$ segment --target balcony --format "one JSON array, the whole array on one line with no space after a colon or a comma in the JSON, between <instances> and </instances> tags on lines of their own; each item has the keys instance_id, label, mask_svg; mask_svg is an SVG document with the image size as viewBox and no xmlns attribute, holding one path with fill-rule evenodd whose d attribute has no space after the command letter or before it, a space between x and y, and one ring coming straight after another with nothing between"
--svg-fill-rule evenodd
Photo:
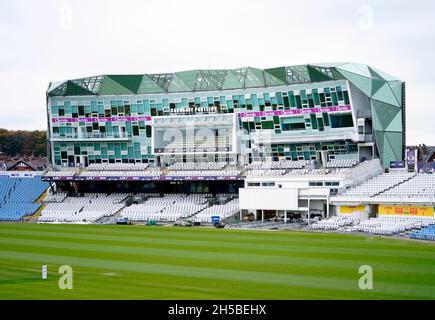
<instances>
[{"instance_id":1,"label":"balcony","mask_svg":"<svg viewBox=\"0 0 435 320\"><path fill-rule=\"evenodd\" d=\"M294 131L293 132L287 131L281 132L280 134L276 134L263 131L256 132L250 134L256 144L261 143L304 143L325 141L346 140L351 140L356 141L357 136L353 129L350 129L318 132Z\"/></svg>"},{"instance_id":2,"label":"balcony","mask_svg":"<svg viewBox=\"0 0 435 320\"><path fill-rule=\"evenodd\" d=\"M58 134L56 133L51 135L50 140L54 142L69 141L122 141L126 141L131 140L132 134L123 133L121 134L111 134L95 132L90 133L76 134Z\"/></svg>"}]
</instances>

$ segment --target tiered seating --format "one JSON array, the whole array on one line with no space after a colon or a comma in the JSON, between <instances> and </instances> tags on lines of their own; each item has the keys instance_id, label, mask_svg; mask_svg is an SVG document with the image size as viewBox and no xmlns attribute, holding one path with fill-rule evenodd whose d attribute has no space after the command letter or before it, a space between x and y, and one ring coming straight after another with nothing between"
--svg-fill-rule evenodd
<instances>
[{"instance_id":1,"label":"tiered seating","mask_svg":"<svg viewBox=\"0 0 435 320\"><path fill-rule=\"evenodd\" d=\"M48 187L48 183L41 180L41 177L25 178L19 178L4 176L0 176L0 221L18 221L26 216L34 214L39 209L40 205L34 203L38 198Z\"/></svg>"},{"instance_id":2,"label":"tiered seating","mask_svg":"<svg viewBox=\"0 0 435 320\"><path fill-rule=\"evenodd\" d=\"M353 227L351 231L360 231L380 235L391 235L401 233L407 231L421 228L435 222L433 219L424 219L413 217L382 217L378 218L375 218L363 221L358 225Z\"/></svg>"},{"instance_id":3,"label":"tiered seating","mask_svg":"<svg viewBox=\"0 0 435 320\"><path fill-rule=\"evenodd\" d=\"M427 226L421 229L422 230L415 231L410 234L410 238L415 239L426 240L430 240L434 241L435 239L435 224L431 224Z\"/></svg>"},{"instance_id":4,"label":"tiered seating","mask_svg":"<svg viewBox=\"0 0 435 320\"><path fill-rule=\"evenodd\" d=\"M224 204L216 204L200 212L193 217L194 222L211 223L211 216L219 216L224 219L233 215L240 211L239 203L239 199L236 198Z\"/></svg>"},{"instance_id":5,"label":"tiered seating","mask_svg":"<svg viewBox=\"0 0 435 320\"><path fill-rule=\"evenodd\" d=\"M343 159L341 160L335 159L327 162L325 166L327 168L351 168L355 166L358 162L356 159Z\"/></svg>"},{"instance_id":6,"label":"tiered seating","mask_svg":"<svg viewBox=\"0 0 435 320\"><path fill-rule=\"evenodd\" d=\"M148 168L148 164L146 163L93 163L88 166L88 170L91 171L139 171L144 170Z\"/></svg>"},{"instance_id":7,"label":"tiered seating","mask_svg":"<svg viewBox=\"0 0 435 320\"><path fill-rule=\"evenodd\" d=\"M127 196L123 194L113 194L109 195L95 193L97 194L91 194L81 197L66 197L62 202L56 203L47 203L38 220L40 222L66 222L70 223L85 222L95 222L100 219L112 215L121 209L124 205L122 200Z\"/></svg>"},{"instance_id":8,"label":"tiered seating","mask_svg":"<svg viewBox=\"0 0 435 320\"><path fill-rule=\"evenodd\" d=\"M63 202L67 196L67 194L65 193L59 192L54 194L50 193L47 196L44 200L44 203L56 203Z\"/></svg>"},{"instance_id":9,"label":"tiered seating","mask_svg":"<svg viewBox=\"0 0 435 320\"><path fill-rule=\"evenodd\" d=\"M328 219L325 219L315 223L312 226L313 229L334 230L336 230L345 226L350 226L353 222L353 221L351 217L339 216L335 216Z\"/></svg>"},{"instance_id":10,"label":"tiered seating","mask_svg":"<svg viewBox=\"0 0 435 320\"><path fill-rule=\"evenodd\" d=\"M304 168L307 163L307 161L303 160L294 161L290 160L281 160L279 161L254 161L250 163L247 167L247 169L266 169L264 170L271 169L300 169Z\"/></svg>"},{"instance_id":11,"label":"tiered seating","mask_svg":"<svg viewBox=\"0 0 435 320\"><path fill-rule=\"evenodd\" d=\"M310 170L308 169L293 169L295 170L291 170L285 173L285 175L305 175L310 173Z\"/></svg>"},{"instance_id":12,"label":"tiered seating","mask_svg":"<svg viewBox=\"0 0 435 320\"><path fill-rule=\"evenodd\" d=\"M240 174L240 170L179 170L175 171L169 171L166 176L236 176Z\"/></svg>"},{"instance_id":13,"label":"tiered seating","mask_svg":"<svg viewBox=\"0 0 435 320\"><path fill-rule=\"evenodd\" d=\"M144 203L132 205L123 209L120 215L123 218L127 218L132 221L144 221L153 220L165 222L173 222L181 218L188 217L202 210L207 207L206 203L208 195L206 194L194 194L190 195L182 194L168 194L161 197L151 197Z\"/></svg>"},{"instance_id":14,"label":"tiered seating","mask_svg":"<svg viewBox=\"0 0 435 320\"><path fill-rule=\"evenodd\" d=\"M388 189L412 177L414 173L403 171L395 171L388 173L383 173L372 178L366 181L361 184L347 190L340 195L347 196L354 196L371 197Z\"/></svg>"},{"instance_id":15,"label":"tiered seating","mask_svg":"<svg viewBox=\"0 0 435 320\"><path fill-rule=\"evenodd\" d=\"M252 176L256 177L265 176L280 176L286 173L286 170L251 170L247 172L247 176Z\"/></svg>"},{"instance_id":16,"label":"tiered seating","mask_svg":"<svg viewBox=\"0 0 435 320\"><path fill-rule=\"evenodd\" d=\"M39 222L68 222L75 221L74 216L83 208L83 204L78 203L72 204L74 203L48 203L44 209L41 213L41 215L38 219Z\"/></svg>"},{"instance_id":17,"label":"tiered seating","mask_svg":"<svg viewBox=\"0 0 435 320\"><path fill-rule=\"evenodd\" d=\"M338 169L332 170L334 169L329 169L322 168L318 169L297 169L288 171L285 175L324 175L337 172Z\"/></svg>"},{"instance_id":18,"label":"tiered seating","mask_svg":"<svg viewBox=\"0 0 435 320\"><path fill-rule=\"evenodd\" d=\"M82 176L92 177L99 176L122 177L126 177L137 176L139 177L144 176L159 176L162 174L161 170L157 170L153 169L154 170L134 171L85 171L80 174Z\"/></svg>"},{"instance_id":19,"label":"tiered seating","mask_svg":"<svg viewBox=\"0 0 435 320\"><path fill-rule=\"evenodd\" d=\"M435 174L418 174L411 179L397 186L382 193L380 196L393 197L412 197L435 198Z\"/></svg>"},{"instance_id":20,"label":"tiered seating","mask_svg":"<svg viewBox=\"0 0 435 320\"><path fill-rule=\"evenodd\" d=\"M169 170L181 170L185 171L190 170L220 170L224 168L224 167L228 165L228 163L224 162L187 162L185 163L179 162L171 165L168 169Z\"/></svg>"},{"instance_id":21,"label":"tiered seating","mask_svg":"<svg viewBox=\"0 0 435 320\"><path fill-rule=\"evenodd\" d=\"M44 176L49 177L54 177L69 176L73 176L77 174L77 170L74 168L62 168L62 170L57 171L51 170L47 171L44 175Z\"/></svg>"}]
</instances>

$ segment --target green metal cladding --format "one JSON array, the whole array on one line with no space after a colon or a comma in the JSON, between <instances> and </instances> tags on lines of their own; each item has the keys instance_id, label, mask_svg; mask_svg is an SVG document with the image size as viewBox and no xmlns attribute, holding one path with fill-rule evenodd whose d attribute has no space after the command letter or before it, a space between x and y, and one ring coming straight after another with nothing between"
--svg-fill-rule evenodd
<instances>
[{"instance_id":1,"label":"green metal cladding","mask_svg":"<svg viewBox=\"0 0 435 320\"><path fill-rule=\"evenodd\" d=\"M328 63L326 64L312 64L293 66L286 66L267 69L261 69L249 67L223 70L194 70L171 73L131 75L104 75L66 81L55 83L51 83L47 93L49 97L60 96L67 96L145 94L178 93L187 92L228 90L280 86L304 83L319 82L342 79L347 80L365 94L370 100L373 123L373 130L379 154L384 166L388 168L390 161L403 160L403 143L402 90L402 81L375 68L363 64L351 63Z\"/></svg>"}]
</instances>

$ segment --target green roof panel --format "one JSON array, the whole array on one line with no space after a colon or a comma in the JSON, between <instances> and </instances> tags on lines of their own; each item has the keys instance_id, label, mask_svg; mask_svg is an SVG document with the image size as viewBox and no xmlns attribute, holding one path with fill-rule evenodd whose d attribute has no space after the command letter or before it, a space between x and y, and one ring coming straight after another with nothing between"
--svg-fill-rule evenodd
<instances>
[{"instance_id":1,"label":"green roof panel","mask_svg":"<svg viewBox=\"0 0 435 320\"><path fill-rule=\"evenodd\" d=\"M337 69L342 70L349 72L354 73L358 75L363 76L367 78L371 78L371 76L368 66L362 64L354 63L348 63L337 67Z\"/></svg>"},{"instance_id":2,"label":"green roof panel","mask_svg":"<svg viewBox=\"0 0 435 320\"><path fill-rule=\"evenodd\" d=\"M65 94L67 96L71 96L90 95L94 95L94 93L78 85L71 81L68 81L67 84Z\"/></svg>"},{"instance_id":3,"label":"green roof panel","mask_svg":"<svg viewBox=\"0 0 435 320\"><path fill-rule=\"evenodd\" d=\"M244 87L247 88L261 87L265 87L265 79L263 73L264 72L260 69L249 67L246 70L246 74L245 78Z\"/></svg>"},{"instance_id":4,"label":"green roof panel","mask_svg":"<svg viewBox=\"0 0 435 320\"><path fill-rule=\"evenodd\" d=\"M262 69L249 67L234 69L210 70L191 70L174 73L127 75L110 75L96 76L60 82L51 84L47 91L49 96L59 96L68 95L67 91L77 95L84 94L112 95L125 94L157 94L165 92L189 92L212 90L224 90L263 87L270 87L303 83L319 82L342 79L346 79L353 83L369 97L375 95L375 99L391 104L400 105L401 99L401 81L379 70L362 64L350 63L321 63L317 64L278 67L274 68ZM389 86L385 87L385 80L389 80ZM75 85L69 85L70 81Z\"/></svg>"},{"instance_id":5,"label":"green roof panel","mask_svg":"<svg viewBox=\"0 0 435 320\"><path fill-rule=\"evenodd\" d=\"M222 86L222 89L236 89L243 88L242 85L234 71L228 71Z\"/></svg>"},{"instance_id":6,"label":"green roof panel","mask_svg":"<svg viewBox=\"0 0 435 320\"><path fill-rule=\"evenodd\" d=\"M144 75L138 88L137 93L138 94L144 94L161 93L165 92L158 84L147 75Z\"/></svg>"},{"instance_id":7,"label":"green roof panel","mask_svg":"<svg viewBox=\"0 0 435 320\"><path fill-rule=\"evenodd\" d=\"M338 72L339 72L347 79L351 82L366 95L370 97L371 95L371 82L372 82L371 78L368 78L364 76L351 72L339 69Z\"/></svg>"},{"instance_id":8,"label":"green roof panel","mask_svg":"<svg viewBox=\"0 0 435 320\"><path fill-rule=\"evenodd\" d=\"M326 68L316 67L308 65L307 68L310 78L311 81L316 82L326 81L333 80L334 78L329 68Z\"/></svg>"},{"instance_id":9,"label":"green roof panel","mask_svg":"<svg viewBox=\"0 0 435 320\"><path fill-rule=\"evenodd\" d=\"M120 83L116 81L109 76L105 76L103 79L100 90L99 91L99 95L108 95L129 94L133 94L136 92L134 92L120 84Z\"/></svg>"},{"instance_id":10,"label":"green roof panel","mask_svg":"<svg viewBox=\"0 0 435 320\"><path fill-rule=\"evenodd\" d=\"M185 86L186 86L192 91L194 91L196 87L196 84L198 76L199 71L197 70L194 70L190 71L184 71L175 73L178 79L183 82Z\"/></svg>"},{"instance_id":11,"label":"green roof panel","mask_svg":"<svg viewBox=\"0 0 435 320\"><path fill-rule=\"evenodd\" d=\"M280 80L284 83L286 83L286 68L284 67L279 67L275 68L265 69L264 71L271 75Z\"/></svg>"},{"instance_id":12,"label":"green roof panel","mask_svg":"<svg viewBox=\"0 0 435 320\"><path fill-rule=\"evenodd\" d=\"M143 75L108 75L111 79L118 83L132 92L135 93L138 91L139 86L140 86L142 81Z\"/></svg>"}]
</instances>

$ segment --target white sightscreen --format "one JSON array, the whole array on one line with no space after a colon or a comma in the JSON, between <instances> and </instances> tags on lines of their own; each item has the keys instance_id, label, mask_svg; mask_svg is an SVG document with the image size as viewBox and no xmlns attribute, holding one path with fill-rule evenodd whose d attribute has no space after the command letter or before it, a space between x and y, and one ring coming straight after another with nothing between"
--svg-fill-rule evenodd
<instances>
[{"instance_id":1,"label":"white sightscreen","mask_svg":"<svg viewBox=\"0 0 435 320\"><path fill-rule=\"evenodd\" d=\"M298 189L265 188L239 188L239 195L240 209L272 210L298 210Z\"/></svg>"}]
</instances>

